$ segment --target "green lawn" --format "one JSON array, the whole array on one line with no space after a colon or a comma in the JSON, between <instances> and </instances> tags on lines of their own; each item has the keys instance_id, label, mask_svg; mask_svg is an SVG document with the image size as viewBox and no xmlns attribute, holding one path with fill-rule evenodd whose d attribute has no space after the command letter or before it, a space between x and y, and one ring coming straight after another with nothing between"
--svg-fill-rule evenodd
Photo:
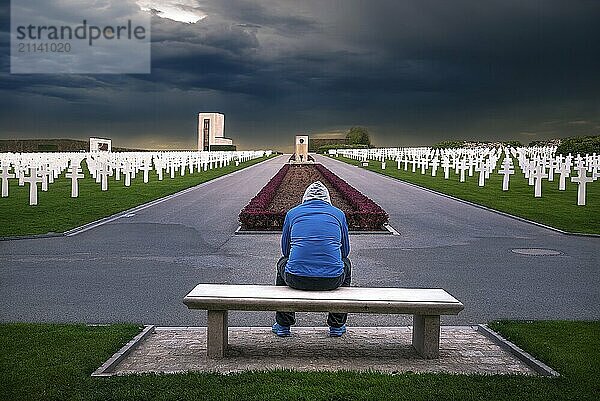
<instances>
[{"instance_id":1,"label":"green lawn","mask_svg":"<svg viewBox=\"0 0 600 401\"><path fill-rule=\"evenodd\" d=\"M105 378L91 378L90 374L120 347L140 331L136 325L120 325L93 327L80 325L32 324L0 324L0 400L103 400L383 400L597 400L600 393L600 322L495 322L491 326L560 372L560 378L434 374L412 374L391 375L372 373L324 373L320 372L300 373L285 371L263 372L249 372L229 375L198 373L166 375L145 375Z\"/></svg>"},{"instance_id":2,"label":"green lawn","mask_svg":"<svg viewBox=\"0 0 600 401\"><path fill-rule=\"evenodd\" d=\"M478 175L476 171L471 178L466 173L466 182L459 182L459 177L452 169L448 180L444 180L444 173L442 168L438 168L436 177L431 177L431 168L423 176L419 169L413 174L409 162L407 172L401 163L401 169L397 169L397 162L388 160L385 171L381 169L381 163L371 160L366 169L478 204L569 232L577 233L600 234L600 180L587 185L587 201L585 206L577 206L577 184L571 182L567 179L565 191L558 191L558 175L553 182L542 180L542 198L534 198L534 186L529 186L516 162L515 173L511 177L508 191L502 191L502 175L495 173L491 174L484 187L478 187ZM339 157L335 159L355 165L359 165L360 161Z\"/></svg>"},{"instance_id":3,"label":"green lawn","mask_svg":"<svg viewBox=\"0 0 600 401\"><path fill-rule=\"evenodd\" d=\"M186 168L187 174L182 177L177 173L173 180L167 172L163 176L163 181L159 181L155 171L150 172L148 183L143 184L143 173L139 172L131 182L131 187L125 187L122 175L120 181L116 181L114 176L109 178L108 191L101 191L101 186L95 182L84 167L85 179L79 180L79 198L71 198L71 181L63 176L50 185L47 192L43 192L38 183L38 206L29 206L29 184L19 187L17 179L10 179L9 197L0 199L0 237L53 233L60 233L99 219L174 193L260 162L266 160L265 157L241 163L237 168L233 162L228 166L191 174Z\"/></svg>"}]
</instances>

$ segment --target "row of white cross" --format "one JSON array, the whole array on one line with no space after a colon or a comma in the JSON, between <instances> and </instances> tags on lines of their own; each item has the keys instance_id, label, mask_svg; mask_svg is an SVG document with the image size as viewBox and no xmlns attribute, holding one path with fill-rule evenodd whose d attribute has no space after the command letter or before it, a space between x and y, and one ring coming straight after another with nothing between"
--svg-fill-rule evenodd
<instances>
[{"instance_id":1,"label":"row of white cross","mask_svg":"<svg viewBox=\"0 0 600 401\"><path fill-rule=\"evenodd\" d=\"M444 179L449 179L451 169L458 175L460 182L466 182L466 176L472 177L474 172L478 172L478 185L482 187L493 172L503 175L502 188L504 192L509 190L510 176L515 173L513 160L516 160L528 184L534 187L534 197L542 197L542 180L554 181L555 175L558 175L558 189L562 191L566 190L566 179L570 177L571 182L578 184L577 205L586 205L586 186L600 177L600 156L595 154L582 156L556 155L556 147L492 147L446 149L418 148L343 149L329 151L330 155L339 155L364 162L371 160L380 161L384 170L388 160L396 161L398 169L410 170L415 174L419 169L421 174L426 174L429 169L432 177L436 177L439 168L443 169ZM571 176L575 170L576 175Z\"/></svg>"},{"instance_id":2,"label":"row of white cross","mask_svg":"<svg viewBox=\"0 0 600 401\"><path fill-rule=\"evenodd\" d=\"M148 184L150 171L155 170L159 181L163 179L165 172L172 180L178 175L180 176L210 169L223 167L233 163L238 164L245 161L271 155L272 151L261 151L207 152L162 152L84 153L0 153L0 180L3 198L9 197L9 181L17 178L19 187L29 183L29 205L38 205L38 184L41 184L41 191L47 191L49 186L66 171L65 177L71 180L71 197L79 197L79 185L78 180L86 178L81 166L82 161L86 162L88 173L101 187L102 191L108 191L108 177L114 176L116 181L123 179L124 185L128 187L139 172L143 173L143 182Z\"/></svg>"}]
</instances>

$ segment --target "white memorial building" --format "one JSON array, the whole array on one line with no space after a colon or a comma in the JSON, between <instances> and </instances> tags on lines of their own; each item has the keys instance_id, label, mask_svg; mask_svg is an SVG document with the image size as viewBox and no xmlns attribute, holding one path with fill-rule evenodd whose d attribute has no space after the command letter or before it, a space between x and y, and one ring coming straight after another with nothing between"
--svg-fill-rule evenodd
<instances>
[{"instance_id":1,"label":"white memorial building","mask_svg":"<svg viewBox=\"0 0 600 401\"><path fill-rule=\"evenodd\" d=\"M224 136L224 115L220 113L198 113L198 151L207 151L211 150L211 146L217 145L218 146L233 146L233 140L225 137Z\"/></svg>"},{"instance_id":2,"label":"white memorial building","mask_svg":"<svg viewBox=\"0 0 600 401\"><path fill-rule=\"evenodd\" d=\"M112 142L110 139L102 138L90 137L90 152L99 152L103 151L107 152L111 152L112 146Z\"/></svg>"}]
</instances>

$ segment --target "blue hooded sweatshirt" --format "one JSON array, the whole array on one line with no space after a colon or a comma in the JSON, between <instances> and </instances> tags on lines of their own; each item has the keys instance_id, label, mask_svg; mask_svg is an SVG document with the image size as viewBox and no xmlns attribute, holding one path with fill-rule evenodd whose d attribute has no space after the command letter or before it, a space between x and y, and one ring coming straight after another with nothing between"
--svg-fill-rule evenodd
<instances>
[{"instance_id":1,"label":"blue hooded sweatshirt","mask_svg":"<svg viewBox=\"0 0 600 401\"><path fill-rule=\"evenodd\" d=\"M328 191L321 182L316 182L307 189L302 204L291 209L286 215L283 228L281 244L283 256L289 257L285 271L298 276L309 277L322 277L327 278L338 277L343 273L344 267L342 257L347 257L350 249L349 244L347 221L342 211L328 203L329 197ZM326 194L321 192L323 187ZM322 188L318 188L320 184Z\"/></svg>"}]
</instances>

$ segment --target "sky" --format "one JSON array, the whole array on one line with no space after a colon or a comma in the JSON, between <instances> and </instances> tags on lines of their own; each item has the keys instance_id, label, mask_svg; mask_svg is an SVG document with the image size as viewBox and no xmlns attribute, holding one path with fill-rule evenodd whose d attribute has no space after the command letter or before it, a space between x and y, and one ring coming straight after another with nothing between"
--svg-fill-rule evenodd
<instances>
[{"instance_id":1,"label":"sky","mask_svg":"<svg viewBox=\"0 0 600 401\"><path fill-rule=\"evenodd\" d=\"M367 127L376 146L421 146L451 139L532 141L578 135L600 135L600 1L426 0L119 0L120 3L151 14L151 74L10 74L10 8L4 4L0 10L0 139L53 138L88 139L91 135L111 138L115 147L193 149L197 140L197 113L207 110L225 113L225 136L233 139L240 149L291 149L295 135L342 132L355 125ZM36 10L43 16L60 6L67 10L81 10L81 1L40 2ZM111 0L95 0L96 7L111 6ZM84 15L93 15L95 10L88 7Z\"/></svg>"}]
</instances>

